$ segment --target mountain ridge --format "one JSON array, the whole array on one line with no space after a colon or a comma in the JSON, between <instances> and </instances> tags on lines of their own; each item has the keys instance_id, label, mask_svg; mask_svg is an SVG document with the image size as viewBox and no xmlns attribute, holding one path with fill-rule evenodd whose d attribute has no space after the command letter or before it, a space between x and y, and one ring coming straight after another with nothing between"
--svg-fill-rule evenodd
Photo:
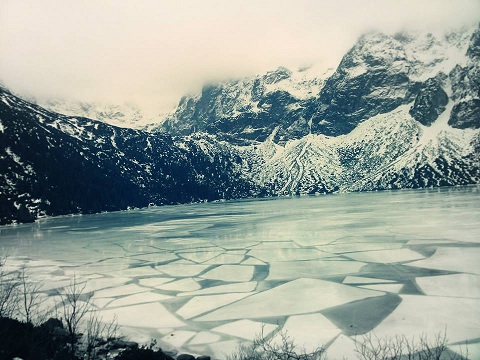
<instances>
[{"instance_id":1,"label":"mountain ridge","mask_svg":"<svg viewBox=\"0 0 480 360\"><path fill-rule=\"evenodd\" d=\"M377 190L475 184L480 182L480 28L470 33L449 34L440 40L429 34L415 37L405 33L393 36L376 33L365 34L346 54L336 69L321 67L291 71L282 67L257 77L208 85L196 96L182 98L177 108L160 127L141 130L118 127L83 117L61 115L19 98L4 88L0 89L0 223L31 221L41 216L118 210L133 207L248 197Z\"/></svg>"}]
</instances>

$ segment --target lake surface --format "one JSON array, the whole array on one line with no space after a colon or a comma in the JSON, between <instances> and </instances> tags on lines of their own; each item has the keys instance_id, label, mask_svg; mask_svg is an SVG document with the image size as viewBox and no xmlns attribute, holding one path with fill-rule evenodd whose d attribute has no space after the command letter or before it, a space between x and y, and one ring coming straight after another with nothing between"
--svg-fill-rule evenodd
<instances>
[{"instance_id":1,"label":"lake surface","mask_svg":"<svg viewBox=\"0 0 480 360\"><path fill-rule=\"evenodd\" d=\"M251 340L264 324L264 334L273 334L275 329L283 327L300 347L328 346L329 358L353 357L357 335L373 333L380 337L403 334L409 337L425 334L432 338L445 329L452 349L458 349L458 344L468 340L470 356L476 357L480 344L480 186L436 189L344 194L313 197L269 199L170 206L104 214L43 219L33 224L0 227L0 251L9 257L8 266L15 268L25 264L32 278L43 280L43 293L52 300L57 289L69 284L73 276L87 282L87 290L106 321L116 315L124 333L134 340L144 342L156 337L163 346L223 358L239 344Z\"/></svg>"}]
</instances>

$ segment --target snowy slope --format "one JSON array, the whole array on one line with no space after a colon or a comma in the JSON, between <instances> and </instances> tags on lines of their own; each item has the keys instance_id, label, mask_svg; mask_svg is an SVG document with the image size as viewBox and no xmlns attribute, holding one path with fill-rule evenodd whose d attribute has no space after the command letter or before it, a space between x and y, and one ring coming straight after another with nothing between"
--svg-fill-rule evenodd
<instances>
[{"instance_id":1,"label":"snowy slope","mask_svg":"<svg viewBox=\"0 0 480 360\"><path fill-rule=\"evenodd\" d=\"M409 115L409 105L404 105L387 114L378 115L364 122L349 134L336 137L328 137L324 135L309 135L301 139L291 140L282 147L270 141L243 149L245 156L253 159L258 165L252 175L255 180L264 186L272 188L273 192L281 195L324 193L335 191L354 191L473 184L480 182L480 165L478 161L478 154L480 131L472 129L464 130L451 128L447 123L451 106L431 127L423 126Z\"/></svg>"},{"instance_id":2,"label":"snowy slope","mask_svg":"<svg viewBox=\"0 0 480 360\"><path fill-rule=\"evenodd\" d=\"M158 122L158 116L153 115L141 110L138 106L132 103L116 104L109 104L97 102L90 102L78 101L70 99L52 98L45 100L34 100L38 105L50 111L69 116L76 116L99 120L108 124L120 127L140 129L153 122Z\"/></svg>"}]
</instances>

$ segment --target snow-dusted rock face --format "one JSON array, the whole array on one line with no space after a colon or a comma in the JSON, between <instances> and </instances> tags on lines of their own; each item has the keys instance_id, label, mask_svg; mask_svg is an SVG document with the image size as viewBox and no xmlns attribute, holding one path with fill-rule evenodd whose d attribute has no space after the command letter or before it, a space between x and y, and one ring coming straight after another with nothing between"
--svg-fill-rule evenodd
<instances>
[{"instance_id":1,"label":"snow-dusted rock face","mask_svg":"<svg viewBox=\"0 0 480 360\"><path fill-rule=\"evenodd\" d=\"M111 126L105 123L85 118L65 116L48 111L38 106L20 99L5 89L0 88L0 224L18 221L22 222L29 221L41 216L118 210L144 206L241 197L255 194L251 181L242 175L243 160L218 147L215 153L202 145L207 139L193 143L188 139L176 144L170 136Z\"/></svg>"},{"instance_id":2,"label":"snow-dusted rock face","mask_svg":"<svg viewBox=\"0 0 480 360\"><path fill-rule=\"evenodd\" d=\"M254 78L243 79L205 86L199 95L183 97L174 112L169 115L158 129L177 135L185 135L195 132L207 132L240 144L255 141L264 141L276 128L276 136L279 141L305 136L310 132L308 120L311 112L310 104L318 95L326 80L332 73L334 69L319 65L293 72L285 68L281 67L276 70Z\"/></svg>"},{"instance_id":3,"label":"snow-dusted rock face","mask_svg":"<svg viewBox=\"0 0 480 360\"><path fill-rule=\"evenodd\" d=\"M467 184L474 184L480 181L479 169L480 85L480 29L465 30L444 35L402 33L391 35L374 32L364 35L343 58L336 70L317 81L315 91L308 91L308 96L294 96L291 86L278 91L278 84L291 84L292 72L282 68L254 79L211 86L195 97L183 99L179 106L163 125L163 129L179 134L186 134L200 127L202 131L215 133L236 145L250 166L253 180L271 194L316 193ZM263 89L273 83L277 86L275 91L258 91L254 84ZM188 114L184 109L188 103Z\"/></svg>"},{"instance_id":4,"label":"snow-dusted rock face","mask_svg":"<svg viewBox=\"0 0 480 360\"><path fill-rule=\"evenodd\" d=\"M178 106L165 120L159 128L178 136L198 131L204 131L237 142L265 141L275 129L277 143L300 138L311 133L335 136L349 133L360 123L378 114L387 113L402 105L415 101L412 115L424 125L433 122L444 109L446 104L445 79L453 76L452 82L462 84L467 78L478 90L478 66L473 57L478 55L478 30L472 38L472 29L443 35L398 33L394 35L373 32L363 35L343 58L335 71L315 67L302 71L293 72L284 68L253 78L206 86L200 94L182 98ZM452 116L459 112L460 116L476 105L474 100L461 100Z\"/></svg>"}]
</instances>

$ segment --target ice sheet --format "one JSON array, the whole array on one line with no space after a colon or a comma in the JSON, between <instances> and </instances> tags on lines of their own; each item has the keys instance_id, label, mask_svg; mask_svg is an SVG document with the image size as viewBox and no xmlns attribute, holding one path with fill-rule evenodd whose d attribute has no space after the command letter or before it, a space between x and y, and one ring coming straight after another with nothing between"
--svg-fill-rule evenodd
<instances>
[{"instance_id":1,"label":"ice sheet","mask_svg":"<svg viewBox=\"0 0 480 360\"><path fill-rule=\"evenodd\" d=\"M323 309L334 306L353 301L382 295L383 293L353 287L339 284L327 281L310 279L297 279L269 290L253 295L234 304L226 306L218 310L197 319L199 321L209 321L226 320L248 318L261 318L317 312Z\"/></svg>"},{"instance_id":2,"label":"ice sheet","mask_svg":"<svg viewBox=\"0 0 480 360\"><path fill-rule=\"evenodd\" d=\"M196 332L190 331L180 330L176 330L165 336L161 339L163 343L165 343L169 345L174 349L178 349L180 348L189 340L196 334Z\"/></svg>"},{"instance_id":3,"label":"ice sheet","mask_svg":"<svg viewBox=\"0 0 480 360\"><path fill-rule=\"evenodd\" d=\"M172 298L171 296L155 293L149 292L144 293L136 294L117 299L113 301L108 304L108 308L127 306L131 305L147 303L154 302L158 302Z\"/></svg>"},{"instance_id":4,"label":"ice sheet","mask_svg":"<svg viewBox=\"0 0 480 360\"><path fill-rule=\"evenodd\" d=\"M148 291L145 288L135 284L128 284L130 285L125 285L107 289L103 290L95 291L94 296L98 298L107 297L113 297L125 295L128 295Z\"/></svg>"},{"instance_id":5,"label":"ice sheet","mask_svg":"<svg viewBox=\"0 0 480 360\"><path fill-rule=\"evenodd\" d=\"M201 287L194 279L188 278L170 282L164 284L160 284L155 287L158 289L170 291L188 291L188 292L200 289Z\"/></svg>"},{"instance_id":6,"label":"ice sheet","mask_svg":"<svg viewBox=\"0 0 480 360\"><path fill-rule=\"evenodd\" d=\"M284 325L283 330L299 348L304 350L309 353L314 351L319 347L324 346L334 338L340 334L341 330L337 327L324 316L318 313L316 314L311 314L290 316ZM279 333L273 340L277 343L281 343L281 337Z\"/></svg>"},{"instance_id":7,"label":"ice sheet","mask_svg":"<svg viewBox=\"0 0 480 360\"><path fill-rule=\"evenodd\" d=\"M356 344L354 340L349 337L344 335L339 335L333 342L326 350L328 359L334 360L357 359Z\"/></svg>"},{"instance_id":8,"label":"ice sheet","mask_svg":"<svg viewBox=\"0 0 480 360\"><path fill-rule=\"evenodd\" d=\"M480 276L469 274L454 274L450 275L425 277L420 277L415 280L424 293L428 295L445 296L471 298L480 298Z\"/></svg>"},{"instance_id":9,"label":"ice sheet","mask_svg":"<svg viewBox=\"0 0 480 360\"><path fill-rule=\"evenodd\" d=\"M379 291L386 292L397 293L402 289L404 285L402 284L375 284L371 285L365 285L359 286L362 288Z\"/></svg>"},{"instance_id":10,"label":"ice sheet","mask_svg":"<svg viewBox=\"0 0 480 360\"><path fill-rule=\"evenodd\" d=\"M283 249L281 248L277 249L269 249L261 250L253 249L247 254L268 263L279 261L280 262L288 261L305 260L321 259L326 257L330 257L333 255L318 250L314 248L288 249Z\"/></svg>"},{"instance_id":11,"label":"ice sheet","mask_svg":"<svg viewBox=\"0 0 480 360\"><path fill-rule=\"evenodd\" d=\"M209 344L218 342L220 340L221 336L217 334L212 333L209 331L202 331L197 334L189 341L189 345L194 345Z\"/></svg>"},{"instance_id":12,"label":"ice sheet","mask_svg":"<svg viewBox=\"0 0 480 360\"><path fill-rule=\"evenodd\" d=\"M395 249L391 250L383 250L363 252L359 252L344 254L354 260L366 262L387 263L393 263L411 261L425 258L418 253L409 249Z\"/></svg>"},{"instance_id":13,"label":"ice sheet","mask_svg":"<svg viewBox=\"0 0 480 360\"><path fill-rule=\"evenodd\" d=\"M434 255L426 259L410 263L406 265L412 266L433 269L446 270L469 273L480 275L480 266L478 266L480 257L480 248L476 247L439 247Z\"/></svg>"},{"instance_id":14,"label":"ice sheet","mask_svg":"<svg viewBox=\"0 0 480 360\"><path fill-rule=\"evenodd\" d=\"M480 317L480 308L476 299L432 296L408 295L401 295L402 301L392 314L389 316L378 326L374 330L375 335L381 337L393 336L399 334L406 334L409 338L414 336L418 339L423 334L427 335L429 339L433 339L438 334L447 331L447 337L451 343L469 339L475 339L480 337L480 328L477 321Z\"/></svg>"},{"instance_id":15,"label":"ice sheet","mask_svg":"<svg viewBox=\"0 0 480 360\"><path fill-rule=\"evenodd\" d=\"M173 315L161 304L157 302L158 303L153 303L121 307L121 308L102 310L101 315L107 323L116 316L118 320L118 324L127 326L143 328L174 328L181 327L186 324ZM148 314L147 316L143 316L142 314Z\"/></svg>"},{"instance_id":16,"label":"ice sheet","mask_svg":"<svg viewBox=\"0 0 480 360\"><path fill-rule=\"evenodd\" d=\"M177 312L178 315L186 319L190 319L206 312L210 311L239 300L248 296L252 293L228 293L230 294L213 295L197 296L188 301L185 305L180 308Z\"/></svg>"},{"instance_id":17,"label":"ice sheet","mask_svg":"<svg viewBox=\"0 0 480 360\"><path fill-rule=\"evenodd\" d=\"M365 284L386 283L392 283L396 281L377 278L364 277L358 276L346 276L343 282L345 284Z\"/></svg>"},{"instance_id":18,"label":"ice sheet","mask_svg":"<svg viewBox=\"0 0 480 360\"><path fill-rule=\"evenodd\" d=\"M268 280L281 280L294 279L302 277L321 277L333 275L343 275L353 273L357 273L365 264L365 263L353 261L328 261L324 260L322 261L302 261L280 262L271 263Z\"/></svg>"},{"instance_id":19,"label":"ice sheet","mask_svg":"<svg viewBox=\"0 0 480 360\"><path fill-rule=\"evenodd\" d=\"M278 325L269 324L245 319L236 321L220 326L213 328L212 331L213 331L230 335L240 338L248 340L254 340L258 336L268 337L274 330L278 328Z\"/></svg>"},{"instance_id":20,"label":"ice sheet","mask_svg":"<svg viewBox=\"0 0 480 360\"><path fill-rule=\"evenodd\" d=\"M253 266L243 265L222 265L202 275L201 277L207 279L220 280L230 282L247 282L251 280L253 276L254 268Z\"/></svg>"},{"instance_id":21,"label":"ice sheet","mask_svg":"<svg viewBox=\"0 0 480 360\"><path fill-rule=\"evenodd\" d=\"M210 294L231 293L252 292L257 287L257 282L246 282L244 283L236 283L224 285L215 286L195 291L191 291L178 294L178 296L187 296L206 295Z\"/></svg>"},{"instance_id":22,"label":"ice sheet","mask_svg":"<svg viewBox=\"0 0 480 360\"><path fill-rule=\"evenodd\" d=\"M174 262L165 265L161 265L156 267L159 271L171 276L182 277L189 277L196 276L206 270L210 265L187 264L178 262Z\"/></svg>"}]
</instances>

